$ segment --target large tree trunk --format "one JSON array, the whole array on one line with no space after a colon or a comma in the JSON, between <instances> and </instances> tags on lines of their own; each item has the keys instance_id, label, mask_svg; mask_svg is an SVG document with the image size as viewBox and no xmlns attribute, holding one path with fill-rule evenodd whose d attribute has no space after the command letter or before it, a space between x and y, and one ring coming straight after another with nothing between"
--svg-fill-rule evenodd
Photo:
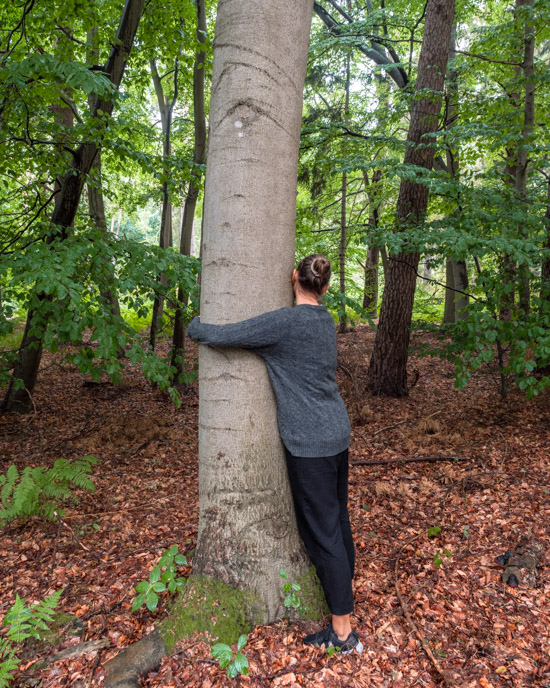
<instances>
[{"instance_id":1,"label":"large tree trunk","mask_svg":"<svg viewBox=\"0 0 550 688\"><path fill-rule=\"evenodd\" d=\"M370 385L373 393L400 397L408 393L406 370L411 318L413 305L419 254L404 251L397 255L390 257L374 349L369 368ZM431 170L435 152L431 146L418 146L423 136L436 131L441 100L435 93L440 93L443 88L454 13L454 0L428 0L422 47L419 61L416 93L426 90L430 95L414 98L412 106L405 163ZM428 191L427 186L405 179L401 184L397 205L398 231L406 231L408 226L421 222L427 209Z\"/></svg>"},{"instance_id":2,"label":"large tree trunk","mask_svg":"<svg viewBox=\"0 0 550 688\"><path fill-rule=\"evenodd\" d=\"M205 200L201 297L201 319L207 323L224 324L292 304L291 273L293 267L297 171L303 92L313 0L281 0L275 3L253 0L243 3L220 0L216 23ZM280 568L296 580L309 566L296 528L280 437L277 429L274 399L263 361L255 355L235 350L218 350L200 346L199 490L200 510L198 541L193 567L194 573L207 574L235 588L252 590L258 602L260 618L266 623L282 616Z\"/></svg>"},{"instance_id":3,"label":"large tree trunk","mask_svg":"<svg viewBox=\"0 0 550 688\"><path fill-rule=\"evenodd\" d=\"M194 149L193 160L196 165L203 165L206 157L206 129L204 92L205 88L204 70L206 53L204 49L198 49L195 56L193 79ZM197 177L191 177L184 205L180 239L180 255L191 255L191 245L195 212L200 188L200 177L197 171ZM175 369L176 381L183 371L185 328L183 305L187 304L188 296L180 286L177 295L177 305L175 315L173 335L171 364ZM204 45L207 30L205 4L205 0L197 0L197 40Z\"/></svg>"}]
</instances>

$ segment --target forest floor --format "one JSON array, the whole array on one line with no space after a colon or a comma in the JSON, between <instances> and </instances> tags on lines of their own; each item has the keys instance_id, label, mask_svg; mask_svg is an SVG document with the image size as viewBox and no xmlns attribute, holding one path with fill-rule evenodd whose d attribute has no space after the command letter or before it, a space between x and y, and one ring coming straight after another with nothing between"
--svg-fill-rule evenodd
<instances>
[{"instance_id":1,"label":"forest floor","mask_svg":"<svg viewBox=\"0 0 550 688\"><path fill-rule=\"evenodd\" d=\"M350 511L357 551L354 624L366 649L362 655L334 656L301 645L300 638L312 625L284 622L253 628L244 651L250 663L250 676L231 680L211 659L209 642L197 637L181 642L158 670L141 683L145 687L292 686L365 688L445 685L442 676L448 671L462 688L550 686L550 394L528 401L516 390L501 400L491 373L477 374L464 392L454 389L451 366L437 359L410 357L410 368L418 379L407 399L373 398L363 391L374 335L366 325L339 337L340 383L354 425L350 457ZM25 417L7 413L0 417L0 473L10 465L52 465L56 458L72 459L91 454L100 459L94 478L97 492L82 494L79 505L68 508L62 523L14 522L3 528L0 544L0 619L19 595L33 603L63 587L60 608L79 617L79 623L61 634L55 647L38 651L46 668L36 669L36 650L26 649L14 685L48 688L90 688L104 685L103 663L151 630L167 609L163 600L154 615L143 608L131 614L135 584L146 578L162 552L176 542L184 553L195 548L198 517L197 460L197 384L182 390L182 407L175 409L166 396L145 382L136 368L127 366L122 385L92 384L57 356L45 356L34 400L36 410ZM544 545L535 587L505 585L496 557L513 548L523 535ZM413 456L438 460L408 462ZM189 357L197 355L195 345L189 344ZM360 465L361 460L387 463Z\"/></svg>"}]
</instances>

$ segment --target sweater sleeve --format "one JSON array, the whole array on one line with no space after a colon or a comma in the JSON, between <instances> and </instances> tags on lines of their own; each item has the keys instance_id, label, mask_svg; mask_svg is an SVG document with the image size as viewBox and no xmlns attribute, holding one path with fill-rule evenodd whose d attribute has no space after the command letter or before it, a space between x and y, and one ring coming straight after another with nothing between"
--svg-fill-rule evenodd
<instances>
[{"instance_id":1,"label":"sweater sleeve","mask_svg":"<svg viewBox=\"0 0 550 688\"><path fill-rule=\"evenodd\" d=\"M221 347L231 347L249 349L258 349L273 345L282 339L286 333L288 322L285 312L286 308L281 310L268 312L250 319L226 325L217 325L202 323L199 317L195 317L190 324L187 331L189 337L203 344Z\"/></svg>"}]
</instances>

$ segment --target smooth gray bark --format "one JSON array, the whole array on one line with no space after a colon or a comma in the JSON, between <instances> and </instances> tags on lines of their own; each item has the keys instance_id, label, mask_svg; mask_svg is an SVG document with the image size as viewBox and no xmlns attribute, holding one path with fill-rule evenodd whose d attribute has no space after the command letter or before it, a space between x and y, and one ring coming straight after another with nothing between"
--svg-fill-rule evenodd
<instances>
[{"instance_id":1,"label":"smooth gray bark","mask_svg":"<svg viewBox=\"0 0 550 688\"><path fill-rule=\"evenodd\" d=\"M294 263L297 169L301 123L302 99L313 0L280 0L276 3L253 0L243 3L220 0L216 22L202 244L201 320L218 325L236 321L292 304L291 273ZM293 581L306 571L309 565L297 532L282 447L277 428L273 395L262 360L253 354L235 350L218 350L200 346L199 478L200 516L194 571L217 578L233 587L250 589L261 602L263 621L269 622L282 615L280 568L285 569Z\"/></svg>"}]
</instances>

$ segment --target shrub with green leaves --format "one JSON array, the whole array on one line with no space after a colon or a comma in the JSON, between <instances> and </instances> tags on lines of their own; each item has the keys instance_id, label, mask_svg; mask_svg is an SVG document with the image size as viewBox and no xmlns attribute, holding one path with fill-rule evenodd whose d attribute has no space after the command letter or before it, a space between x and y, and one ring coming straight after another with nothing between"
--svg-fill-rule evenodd
<instances>
[{"instance_id":1,"label":"shrub with green leaves","mask_svg":"<svg viewBox=\"0 0 550 688\"><path fill-rule=\"evenodd\" d=\"M157 564L151 571L148 580L139 582L136 587L137 595L134 600L131 609L133 613L145 604L149 611L154 612L157 608L159 600L159 594L166 591L173 593L180 589L185 583L185 579L177 576L177 567L187 565L187 560L185 556L178 553L178 546L174 545L163 553Z\"/></svg>"},{"instance_id":2,"label":"shrub with green leaves","mask_svg":"<svg viewBox=\"0 0 550 688\"><path fill-rule=\"evenodd\" d=\"M25 468L21 474L15 465L11 465L5 474L0 474L0 527L17 518L27 518L35 516L48 520L54 520L56 511L62 517L64 512L59 505L68 500L78 501L70 488L74 487L85 490L94 491L95 487L90 477L97 460L94 456L85 456L73 461L58 458L51 469L42 466Z\"/></svg>"},{"instance_id":3,"label":"shrub with green leaves","mask_svg":"<svg viewBox=\"0 0 550 688\"><path fill-rule=\"evenodd\" d=\"M29 638L41 639L48 630L54 619L55 612L58 602L63 590L59 590L37 604L32 606L27 606L24 599L17 596L14 604L6 614L2 625L8 627L6 634L0 638L0 688L7 688L13 677L12 672L16 670L20 662L16 655L22 644Z\"/></svg>"},{"instance_id":4,"label":"shrub with green leaves","mask_svg":"<svg viewBox=\"0 0 550 688\"><path fill-rule=\"evenodd\" d=\"M248 659L241 651L247 643L247 634L242 634L237 641L237 652L234 654L232 647L224 643L218 643L213 646L211 650L212 656L218 660L220 668L226 669L226 675L230 678L234 678L240 675L247 675L249 666Z\"/></svg>"}]
</instances>

